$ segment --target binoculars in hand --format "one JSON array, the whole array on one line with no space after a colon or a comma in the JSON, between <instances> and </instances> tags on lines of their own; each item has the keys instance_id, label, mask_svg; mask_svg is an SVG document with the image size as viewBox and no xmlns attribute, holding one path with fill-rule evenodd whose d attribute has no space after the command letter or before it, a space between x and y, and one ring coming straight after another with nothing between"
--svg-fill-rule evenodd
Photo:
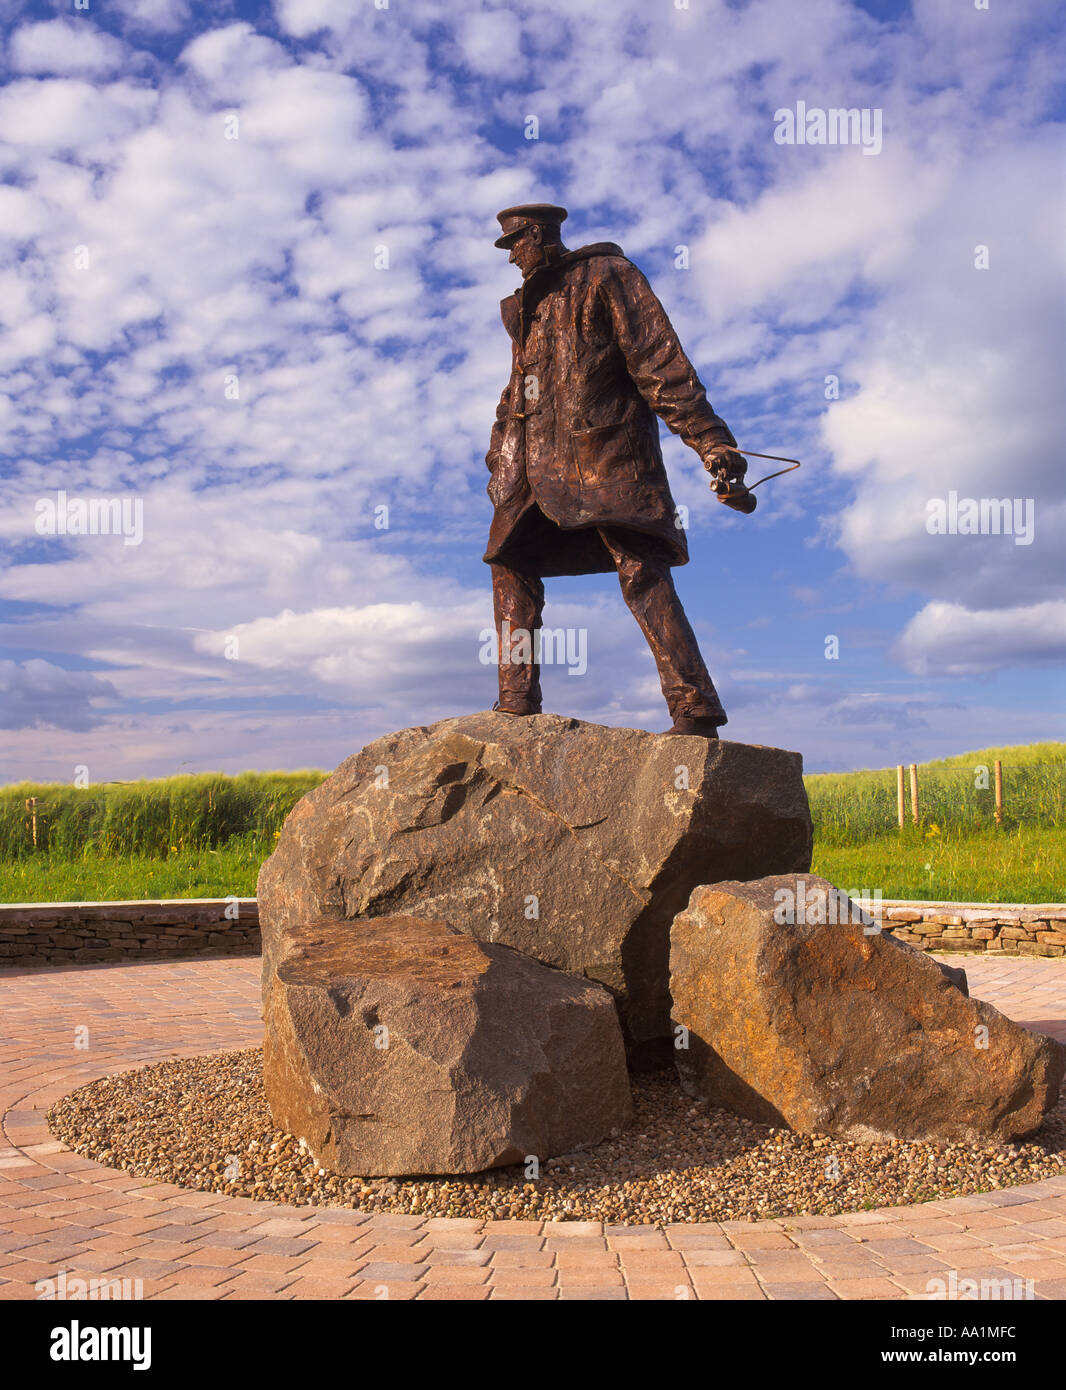
<instances>
[{"instance_id":1,"label":"binoculars in hand","mask_svg":"<svg viewBox=\"0 0 1066 1390\"><path fill-rule=\"evenodd\" d=\"M753 492L749 491L739 479L731 478L722 471L714 476L711 486L721 503L743 514L751 514L757 508L757 499Z\"/></svg>"}]
</instances>

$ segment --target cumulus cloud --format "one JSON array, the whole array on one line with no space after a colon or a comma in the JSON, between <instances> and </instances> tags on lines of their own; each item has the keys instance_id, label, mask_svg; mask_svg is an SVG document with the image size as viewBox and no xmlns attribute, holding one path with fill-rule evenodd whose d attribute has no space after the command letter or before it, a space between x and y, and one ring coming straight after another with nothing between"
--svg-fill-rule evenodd
<instances>
[{"instance_id":1,"label":"cumulus cloud","mask_svg":"<svg viewBox=\"0 0 1066 1390\"><path fill-rule=\"evenodd\" d=\"M1017 665L1066 663L1066 600L1059 599L1032 605L973 611L958 604L935 602L926 605L908 624L896 646L900 661L917 674L939 673L964 676Z\"/></svg>"},{"instance_id":2,"label":"cumulus cloud","mask_svg":"<svg viewBox=\"0 0 1066 1390\"><path fill-rule=\"evenodd\" d=\"M171 34L179 31L187 24L190 14L189 0L111 0L109 7L121 15L126 27L136 34Z\"/></svg>"},{"instance_id":3,"label":"cumulus cloud","mask_svg":"<svg viewBox=\"0 0 1066 1390\"><path fill-rule=\"evenodd\" d=\"M58 19L51 21L23 25L15 31L10 40L9 59L11 66L18 72L28 74L100 75L114 72L129 55L124 45L109 35L97 30L90 20Z\"/></svg>"},{"instance_id":4,"label":"cumulus cloud","mask_svg":"<svg viewBox=\"0 0 1066 1390\"><path fill-rule=\"evenodd\" d=\"M514 273L490 243L497 208L535 196L569 204L573 242L618 239L651 275L693 358L706 367L713 400L753 447L804 457L806 469L752 519L715 518L725 580L691 590L694 622L718 619L720 593L802 547L813 570L774 582L820 605L828 584L893 592L897 659L911 672L953 670L935 655L946 624L927 615L956 607L991 635L951 659L969 671L1048 662L1044 609L1057 596L1055 537L1066 519L1059 455L1057 265L1052 219L1028 214L1034 188L1054 187L1058 129L1050 119L1056 70L1036 34L1057 24L1050 4L975 15L923 0L908 21L886 26L846 0L739 7L716 0L686 9L546 0L533 11L426 0L385 11L328 0L279 0L257 20L225 9L205 23L180 2L122 0L106 17L121 39L83 16L20 25L8 45L13 79L0 93L0 135L7 139L0 194L0 447L6 455L0 597L33 614L34 649L103 659L134 720L135 701L311 698L371 709L387 728L425 716L427 652L445 703L480 705L483 674L457 655L487 601L487 574L474 573L489 514L482 457L509 353L494 301L513 288ZM662 720L654 669L618 597L591 599L605 659L593 680L556 687L559 704L611 722ZM145 543L35 536L34 502L60 488L83 495L135 495L144 501ZM884 107L884 151L775 146L773 112L797 101ZM926 501L948 494L1035 498L1036 541L928 535ZM760 704L724 671L753 734L772 739L783 708L819 737L819 700ZM707 486L697 459L671 439L665 446L676 494L700 524ZM757 664L791 670L776 595ZM864 702L840 702L833 737L897 706ZM562 587L559 611L588 614L589 589ZM218 644L239 634L243 659L226 663ZM789 532L757 546L776 515ZM824 398L827 373L840 377L840 400ZM385 505L391 529L375 534L374 510ZM523 138L527 114L539 118L540 140ZM976 246L989 246L989 270L974 269ZM17 615L8 640L28 646Z\"/></svg>"},{"instance_id":5,"label":"cumulus cloud","mask_svg":"<svg viewBox=\"0 0 1066 1390\"><path fill-rule=\"evenodd\" d=\"M117 697L117 692L110 681L89 672L66 670L42 659L33 659L21 664L0 659L0 728L11 730L46 729L87 730L103 722L103 713L93 705L95 701Z\"/></svg>"}]
</instances>

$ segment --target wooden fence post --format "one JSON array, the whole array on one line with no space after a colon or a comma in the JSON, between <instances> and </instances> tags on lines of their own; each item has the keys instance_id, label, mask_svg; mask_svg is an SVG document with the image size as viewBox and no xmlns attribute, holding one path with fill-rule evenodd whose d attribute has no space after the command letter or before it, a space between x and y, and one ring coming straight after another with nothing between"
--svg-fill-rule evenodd
<instances>
[{"instance_id":1,"label":"wooden fence post","mask_svg":"<svg viewBox=\"0 0 1066 1390\"><path fill-rule=\"evenodd\" d=\"M1003 791L1002 768L1001 760L996 759L994 765L995 799L995 821L997 825L1002 825L1003 817Z\"/></svg>"},{"instance_id":2,"label":"wooden fence post","mask_svg":"<svg viewBox=\"0 0 1066 1390\"><path fill-rule=\"evenodd\" d=\"M905 822L905 796L904 765L897 765L897 811L899 828L902 829Z\"/></svg>"},{"instance_id":3,"label":"wooden fence post","mask_svg":"<svg viewBox=\"0 0 1066 1390\"><path fill-rule=\"evenodd\" d=\"M32 842L35 849L37 845L37 821L36 806L38 798L32 797L25 800L26 808L31 811Z\"/></svg>"},{"instance_id":4,"label":"wooden fence post","mask_svg":"<svg viewBox=\"0 0 1066 1390\"><path fill-rule=\"evenodd\" d=\"M912 816L912 820L915 825L919 824L918 778L917 769L917 765L913 762L909 767Z\"/></svg>"}]
</instances>

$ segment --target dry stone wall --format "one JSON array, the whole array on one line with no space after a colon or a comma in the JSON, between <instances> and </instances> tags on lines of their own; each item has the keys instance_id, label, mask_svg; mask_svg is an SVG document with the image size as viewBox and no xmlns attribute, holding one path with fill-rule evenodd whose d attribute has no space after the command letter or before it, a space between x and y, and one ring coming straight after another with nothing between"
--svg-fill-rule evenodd
<instances>
[{"instance_id":1,"label":"dry stone wall","mask_svg":"<svg viewBox=\"0 0 1066 1390\"><path fill-rule=\"evenodd\" d=\"M252 955L261 951L257 900L253 898L92 903L0 904L0 969L121 961ZM935 952L985 952L1009 955L1054 957L1066 955L1066 904L1022 905L972 904L855 898L856 904L880 919L885 929L920 949Z\"/></svg>"},{"instance_id":2,"label":"dry stone wall","mask_svg":"<svg viewBox=\"0 0 1066 1390\"><path fill-rule=\"evenodd\" d=\"M923 901L854 899L855 903L881 921L883 929L920 949L937 953L957 951L1029 956L1053 957L1066 955L1066 904L1031 905L929 902Z\"/></svg>"},{"instance_id":3,"label":"dry stone wall","mask_svg":"<svg viewBox=\"0 0 1066 1390\"><path fill-rule=\"evenodd\" d=\"M0 904L0 969L214 956L256 955L260 950L258 910L255 898L234 898L94 903Z\"/></svg>"}]
</instances>

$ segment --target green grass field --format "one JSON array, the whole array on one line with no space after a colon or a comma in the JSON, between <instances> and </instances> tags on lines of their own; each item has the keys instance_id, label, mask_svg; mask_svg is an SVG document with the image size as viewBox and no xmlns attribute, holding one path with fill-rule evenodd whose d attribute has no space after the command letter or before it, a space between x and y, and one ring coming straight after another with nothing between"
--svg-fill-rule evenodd
<instances>
[{"instance_id":1,"label":"green grass field","mask_svg":"<svg viewBox=\"0 0 1066 1390\"><path fill-rule=\"evenodd\" d=\"M269 851L255 842L236 840L217 849L181 850L164 858L132 855L98 858L69 859L47 854L15 861L0 861L0 902L112 901L126 899L158 899L204 897L254 897L259 866Z\"/></svg>"},{"instance_id":2,"label":"green grass field","mask_svg":"<svg viewBox=\"0 0 1066 1390\"><path fill-rule=\"evenodd\" d=\"M259 866L272 849L285 817L302 795L327 775L317 770L286 773L209 774L78 789L56 783L0 787L0 902L83 901L140 898L253 896ZM815 827L814 871L847 890L880 890L883 897L1026 902L1066 901L1066 743L1044 743L1012 748L990 749L922 765L919 770L920 825L898 830L895 768L806 777ZM1004 763L1005 815L1002 827L995 826L992 769L997 756Z\"/></svg>"},{"instance_id":3,"label":"green grass field","mask_svg":"<svg viewBox=\"0 0 1066 1390\"><path fill-rule=\"evenodd\" d=\"M990 831L925 838L923 832L897 831L850 846L816 841L812 870L845 891L880 891L883 898L923 899L961 902L1056 903L1066 902L1066 835L1062 830L1023 825L1007 832Z\"/></svg>"}]
</instances>

